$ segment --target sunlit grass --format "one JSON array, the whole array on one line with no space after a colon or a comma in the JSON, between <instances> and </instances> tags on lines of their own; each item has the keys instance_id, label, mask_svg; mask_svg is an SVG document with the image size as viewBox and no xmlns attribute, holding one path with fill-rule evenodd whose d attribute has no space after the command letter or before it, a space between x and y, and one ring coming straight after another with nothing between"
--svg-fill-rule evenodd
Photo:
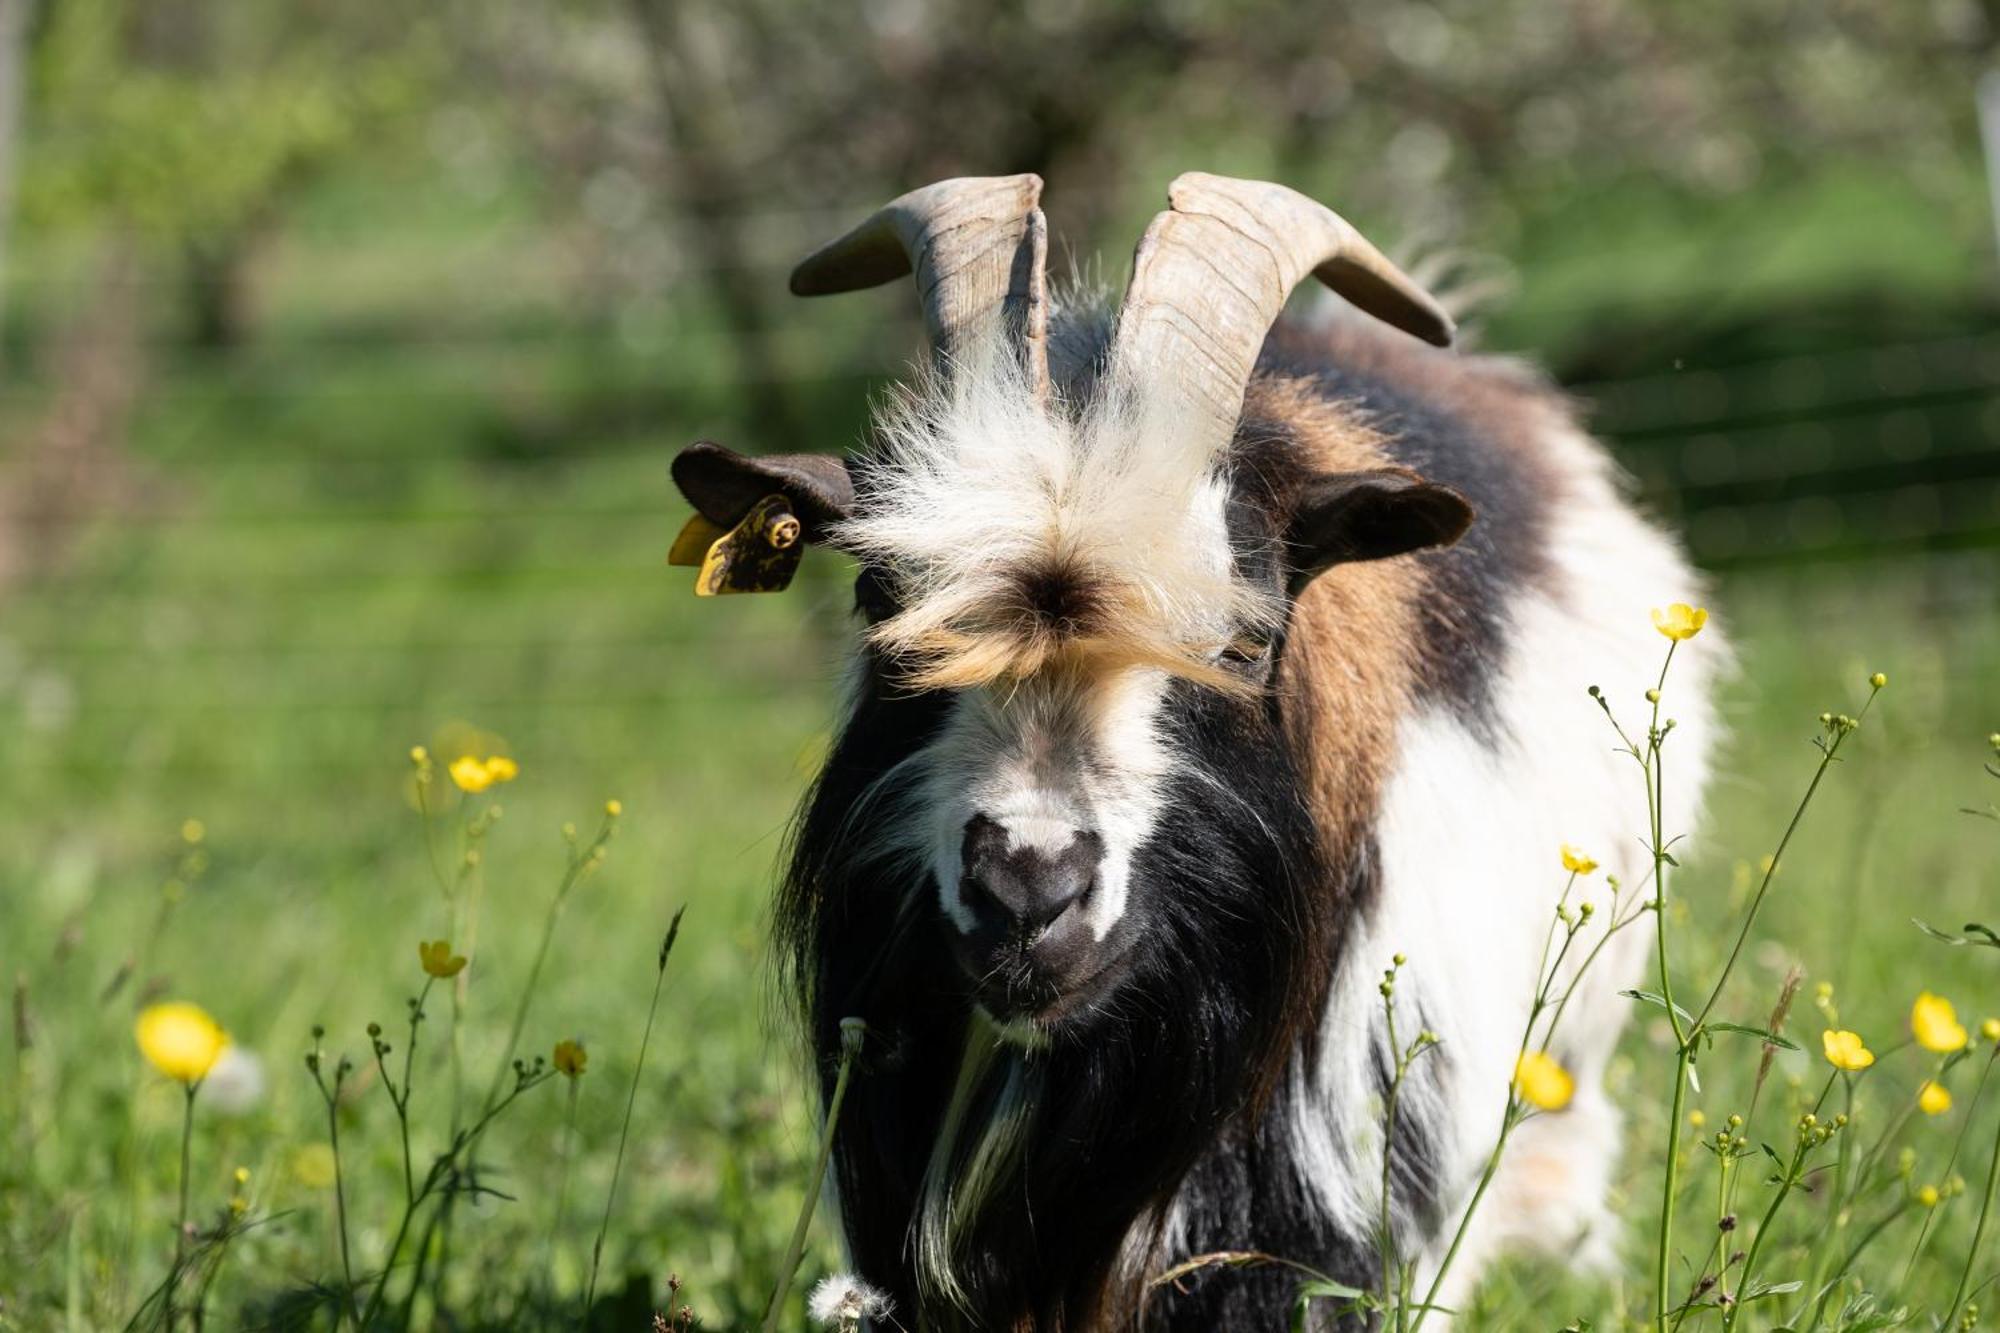
<instances>
[{"instance_id":1,"label":"sunlit grass","mask_svg":"<svg viewBox=\"0 0 2000 1333\"><path fill-rule=\"evenodd\" d=\"M448 1308L471 1320L573 1322L589 1283L593 1235L604 1224L598 1303L620 1326L687 1305L710 1327L755 1327L764 1315L809 1186L818 1137L791 1035L772 1019L761 923L780 831L825 725L829 668L783 690L553 716L507 736L520 775L478 794L440 785L427 817L408 785L410 742L441 743L435 720L461 714L447 685L413 691L406 711L325 722L291 713L151 716L129 771L91 766L102 725L36 742L42 761L7 773L0 932L23 1019L0 1096L10 1151L0 1155L0 1315L22 1327L121 1327L173 1267L183 1097L143 1063L130 1034L136 1005L170 997L198 1000L262 1066L263 1092L235 1111L203 1090L190 1145L190 1218L228 1252L200 1299L212 1316L261 1325L331 1324L345 1282L325 1104L301 1062L322 1023L325 1058L353 1063L334 1104L355 1284L364 1312L410 1195L453 1137L450 978L429 980L415 946L444 939L466 956L460 1114L474 1115L496 1069L510 1079L510 1033L542 939L549 947L517 1044L528 1060L580 1039L590 1062L574 1084L531 1087L480 1135L480 1183L434 1232L416 1313ZM1953 594L1949 572L1930 582L1865 576L1724 588L1742 659L1727 698L1735 738L1668 908L1678 977L1715 978L1769 853L1815 763L1820 711L1856 711L1869 670L1888 670L1894 690L1854 735L1777 873L1717 1013L1759 1024L1795 965L1880 1058L1855 1103L1856 1142L1870 1143L1931 1073L1903 1037L1919 990L1954 998L1972 1034L2000 996L1976 949L1944 946L1907 923L1990 920L1996 828L1959 810L1985 804L2000 636L1990 612ZM1632 1130L1618 1210L1629 1222L1627 1279L1603 1282L1524 1261L1504 1267L1482 1288L1470 1327L1508 1327L1558 1311L1607 1329L1652 1321L1650 1267L1675 1039L1662 1014L1640 1010L1612 1078ZM1925 1236L1904 1300L1944 1308L1971 1238L1991 1130L1951 1147L1974 1101L1970 1066L1943 1076L1956 1104L1941 1116L1906 1115L1876 1165L1895 1174L1902 1215L1864 1250L1898 1281L1912 1225ZM787 633L794 665L833 657L812 626L793 609L752 606L701 622L669 606L656 630L690 646L660 659L666 684L690 679ZM1700 1147L1750 1105L1758 1043L1745 1038L1701 1061L1678 1139L1689 1199L1710 1210L1717 1161ZM1800 1191L1757 1263L1774 1278L1801 1268L1804 1239L1861 1240L1877 1213L1829 1214L1819 1194ZM1801 998L1791 1028L1804 1051L1777 1051L1760 1112L1768 1120L1825 1081L1818 1014ZM597 825L607 791L621 793L617 843L552 915L551 895ZM394 1084L407 1039L408 1003L426 987L407 1175ZM662 929L684 900L687 928L666 976L645 1077L633 1081ZM454 889L468 848L479 851L476 948ZM414 1251L406 1237L399 1268L376 1323L400 1317ZM823 1226L809 1231L803 1278L828 1272L836 1254ZM1703 1215L1690 1201L1679 1251L1699 1264ZM1759 1140L1749 1135L1740 1198L1761 1191ZM620 1191L611 1186L628 1096L632 1112ZM804 1326L803 1297L793 1292L780 1326ZM203 753L194 769L149 761ZM467 832L498 801L506 818Z\"/></svg>"}]
</instances>

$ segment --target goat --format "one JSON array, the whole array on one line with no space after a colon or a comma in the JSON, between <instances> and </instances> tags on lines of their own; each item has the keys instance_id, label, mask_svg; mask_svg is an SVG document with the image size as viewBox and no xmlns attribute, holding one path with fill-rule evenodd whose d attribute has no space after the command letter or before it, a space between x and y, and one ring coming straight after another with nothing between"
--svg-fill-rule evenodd
<instances>
[{"instance_id":1,"label":"goat","mask_svg":"<svg viewBox=\"0 0 2000 1333\"><path fill-rule=\"evenodd\" d=\"M822 295L916 277L933 361L879 408L856 456L742 456L704 441L677 456L673 475L711 536L774 496L796 520L773 544L822 544L853 557L859 634L840 731L794 827L774 925L829 1097L843 1017L864 1018L870 1038L835 1134L833 1181L851 1260L913 1327L1059 1330L1282 1328L1296 1282L1280 1269L1210 1269L1162 1286L1148 1280L1191 1254L1250 1249L1299 1261L1361 1288L1378 1282L1385 1150L1395 1245L1432 1273L1498 1127L1562 874L1560 843L1587 845L1632 893L1647 891L1636 782L1584 688L1636 700L1661 661L1646 609L1699 588L1676 545L1628 504L1615 466L1555 389L1514 363L1453 353L1450 316L1340 217L1285 187L1190 173L1143 236L1122 304L1049 298L1038 177L947 180L903 196L795 270L795 293ZM1603 1201L1621 1130L1601 1082L1645 946L1637 929L1618 936L1587 978L1555 1051L1577 1080L1569 1108L1523 1125L1452 1272L1444 1302L1463 1301L1490 1255L1515 1240L1602 1259L1616 1239ZM1692 818L1713 733L1709 673L1698 658L1679 673L1668 808ZM1377 985L1400 950L1399 1014L1443 1039L1403 1085L1393 1142L1384 1144L1384 1093L1392 1066ZM1278 321L1290 290L1309 272L1376 320Z\"/></svg>"}]
</instances>

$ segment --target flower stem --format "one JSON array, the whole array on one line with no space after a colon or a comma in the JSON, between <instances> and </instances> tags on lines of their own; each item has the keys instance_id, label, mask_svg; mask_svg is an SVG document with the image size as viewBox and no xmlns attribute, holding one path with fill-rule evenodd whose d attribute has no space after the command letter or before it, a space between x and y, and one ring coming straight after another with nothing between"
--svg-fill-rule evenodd
<instances>
[{"instance_id":1,"label":"flower stem","mask_svg":"<svg viewBox=\"0 0 2000 1333\"><path fill-rule=\"evenodd\" d=\"M342 1316L352 1313L352 1304L355 1298L356 1286L353 1274L344 1195L344 1176L339 1143L337 1108L340 1079L337 1074L333 1094L326 1098L330 1143L333 1160L337 1227L346 1292L344 1301L336 1308L336 1329Z\"/></svg>"},{"instance_id":2,"label":"flower stem","mask_svg":"<svg viewBox=\"0 0 2000 1333\"><path fill-rule=\"evenodd\" d=\"M169 1333L174 1329L176 1323L178 1290L185 1259L191 1166L191 1143L194 1101L201 1080L197 1079L185 1084L184 1114L180 1150L179 1200L175 1228L175 1254L166 1296L166 1322Z\"/></svg>"},{"instance_id":3,"label":"flower stem","mask_svg":"<svg viewBox=\"0 0 2000 1333\"><path fill-rule=\"evenodd\" d=\"M576 1149L576 1121L580 1087L579 1079L571 1077L569 1083L564 1132L561 1151L562 1160L558 1192L543 1265L544 1279L552 1296L558 1244L562 1232Z\"/></svg>"},{"instance_id":4,"label":"flower stem","mask_svg":"<svg viewBox=\"0 0 2000 1333\"><path fill-rule=\"evenodd\" d=\"M557 923L570 892L586 872L599 864L598 855L611 836L612 823L608 816L588 849L573 852L546 914L542 933L528 977L520 995L506 1041L482 1107L490 1107L498 1096L518 1046L552 943Z\"/></svg>"},{"instance_id":5,"label":"flower stem","mask_svg":"<svg viewBox=\"0 0 2000 1333\"><path fill-rule=\"evenodd\" d=\"M1507 1142L1518 1120L1518 1095L1510 1090L1510 1098L1500 1133L1487 1160L1457 1229L1411 1326L1411 1333L1420 1333L1425 1318L1436 1305L1446 1275L1450 1269L1464 1241L1472 1219L1497 1173Z\"/></svg>"},{"instance_id":6,"label":"flower stem","mask_svg":"<svg viewBox=\"0 0 2000 1333\"><path fill-rule=\"evenodd\" d=\"M1678 1136L1685 1109L1686 1092L1691 1061L1690 1047L1684 1041L1678 1051L1670 1117L1661 1214L1655 1255L1656 1323L1662 1333L1667 1329L1670 1257L1678 1183Z\"/></svg>"},{"instance_id":7,"label":"flower stem","mask_svg":"<svg viewBox=\"0 0 2000 1333\"><path fill-rule=\"evenodd\" d=\"M1943 1170L1943 1175L1948 1179L1960 1155L1987 1085L1988 1078L1996 1062L2000 1062L2000 1045L1995 1045L1991 1050L1963 1114L1957 1134ZM1927 1210L1916 1241L1913 1246L1896 1289L1898 1294L1907 1286L1930 1232L1938 1210Z\"/></svg>"},{"instance_id":8,"label":"flower stem","mask_svg":"<svg viewBox=\"0 0 2000 1333\"><path fill-rule=\"evenodd\" d=\"M841 1020L842 1052L834 1088L828 1103L821 1140L808 1190L782 1261L779 1276L761 1325L762 1333L775 1333L780 1313L799 1264L827 1171L842 1106L855 1060L865 1040L866 1024L857 1017Z\"/></svg>"},{"instance_id":9,"label":"flower stem","mask_svg":"<svg viewBox=\"0 0 2000 1333\"><path fill-rule=\"evenodd\" d=\"M1852 729L1844 727L1834 731L1822 750L1822 757L1771 858L1748 908L1736 939L1715 984L1695 1020L1696 1028L1714 1008L1740 956L1787 846L1798 828L1825 774L1836 758L1837 752ZM1865 718L1882 686L1871 686L1871 692L1855 722Z\"/></svg>"},{"instance_id":10,"label":"flower stem","mask_svg":"<svg viewBox=\"0 0 2000 1333\"><path fill-rule=\"evenodd\" d=\"M1396 1289L1397 1248L1392 1217L1392 1176L1394 1141L1400 1088L1406 1068L1402 1061L1395 1028L1393 993L1385 986L1383 1001L1390 1057L1397 1065L1388 1089L1385 1109L1381 1192L1380 1251L1382 1270L1382 1297L1385 1302L1391 1300ZM1406 1309L1399 1300L1395 1306L1395 1327L1400 1330L1406 1327Z\"/></svg>"},{"instance_id":11,"label":"flower stem","mask_svg":"<svg viewBox=\"0 0 2000 1333\"><path fill-rule=\"evenodd\" d=\"M1942 1327L1948 1329L1953 1327L1966 1296L1967 1287L1981 1247L1991 1214L1997 1186L2000 1186L2000 1126L1996 1126L1996 1133L1979 1215L1954 1294Z\"/></svg>"},{"instance_id":12,"label":"flower stem","mask_svg":"<svg viewBox=\"0 0 2000 1333\"><path fill-rule=\"evenodd\" d=\"M1823 1287L1815 1287L1819 1294L1813 1300L1813 1313L1810 1321L1806 1326L1805 1333L1812 1333L1822 1322L1827 1304L1838 1284L1851 1269L1864 1250L1885 1230L1908 1211L1911 1202L1906 1198L1875 1222L1855 1243L1848 1251Z\"/></svg>"},{"instance_id":13,"label":"flower stem","mask_svg":"<svg viewBox=\"0 0 2000 1333\"><path fill-rule=\"evenodd\" d=\"M476 1145L486 1128L521 1095L554 1075L546 1071L518 1074L515 1086L471 1126L454 1135L451 1145L434 1159L414 1201L405 1208L369 1302L356 1320L357 1330L365 1330L383 1304L389 1279L393 1272L417 1210L446 1180L453 1178L458 1157ZM336 1182L339 1177L336 1149Z\"/></svg>"},{"instance_id":14,"label":"flower stem","mask_svg":"<svg viewBox=\"0 0 2000 1333\"><path fill-rule=\"evenodd\" d=\"M604 1243L608 1230L640 1080L653 1029L667 965L677 939L685 909L682 905L672 918L658 956L655 985L628 1095L611 1176L599 1229L593 1243L591 1264L582 1311L582 1324L587 1326L594 1297Z\"/></svg>"}]
</instances>

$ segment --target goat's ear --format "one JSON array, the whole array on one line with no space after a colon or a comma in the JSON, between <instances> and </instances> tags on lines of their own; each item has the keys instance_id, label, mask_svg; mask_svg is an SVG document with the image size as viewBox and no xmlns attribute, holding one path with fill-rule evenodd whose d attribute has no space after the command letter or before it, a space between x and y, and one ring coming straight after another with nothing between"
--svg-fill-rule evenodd
<instances>
[{"instance_id":1,"label":"goat's ear","mask_svg":"<svg viewBox=\"0 0 2000 1333\"><path fill-rule=\"evenodd\" d=\"M853 484L844 458L815 454L785 454L748 457L708 441L699 441L683 449L672 462L672 477L684 496L703 518L723 530L734 528L763 498L781 494L800 523L800 537L807 542L823 542L830 527L846 518L853 501Z\"/></svg>"},{"instance_id":2,"label":"goat's ear","mask_svg":"<svg viewBox=\"0 0 2000 1333\"><path fill-rule=\"evenodd\" d=\"M1462 495L1402 468L1361 471L1313 476L1299 491L1285 533L1292 589L1296 592L1321 572L1339 563L1376 560L1424 548L1450 546L1462 536L1473 520L1473 508Z\"/></svg>"},{"instance_id":3,"label":"goat's ear","mask_svg":"<svg viewBox=\"0 0 2000 1333\"><path fill-rule=\"evenodd\" d=\"M853 500L853 483L843 459L799 453L749 458L709 442L699 442L683 450L672 463L673 479L696 511L678 535L668 556L669 565L697 567L696 595L782 591L793 580L807 542L827 541L832 528L847 516Z\"/></svg>"}]
</instances>

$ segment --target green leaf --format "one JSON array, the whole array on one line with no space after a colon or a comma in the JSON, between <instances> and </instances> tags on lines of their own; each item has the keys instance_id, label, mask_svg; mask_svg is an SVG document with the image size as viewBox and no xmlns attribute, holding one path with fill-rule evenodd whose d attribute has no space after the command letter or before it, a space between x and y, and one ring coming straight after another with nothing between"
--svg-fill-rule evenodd
<instances>
[{"instance_id":1,"label":"green leaf","mask_svg":"<svg viewBox=\"0 0 2000 1333\"><path fill-rule=\"evenodd\" d=\"M1665 1009L1669 1007L1667 1001L1657 993L1643 990L1621 990L1618 995L1644 1002ZM1672 1006L1674 1013L1691 1023L1692 1015L1676 1004Z\"/></svg>"},{"instance_id":2,"label":"green leaf","mask_svg":"<svg viewBox=\"0 0 2000 1333\"><path fill-rule=\"evenodd\" d=\"M1970 945L2000 949L2000 933L1980 923L1969 923L1962 927L1963 934L1955 934L1935 928L1919 919L1911 918L1913 924L1920 930L1938 940L1954 946Z\"/></svg>"},{"instance_id":3,"label":"green leaf","mask_svg":"<svg viewBox=\"0 0 2000 1333\"><path fill-rule=\"evenodd\" d=\"M1338 1299L1359 1303L1372 1301L1367 1293L1334 1281L1317 1279L1303 1283L1297 1291L1291 1322L1292 1333L1307 1333L1309 1311L1312 1301L1320 1299Z\"/></svg>"},{"instance_id":4,"label":"green leaf","mask_svg":"<svg viewBox=\"0 0 2000 1333\"><path fill-rule=\"evenodd\" d=\"M1802 1049L1795 1043L1765 1029L1725 1021L1711 1021L1705 1025L1705 1030L1738 1033L1757 1037L1769 1044L1788 1050L1796 1051Z\"/></svg>"}]
</instances>

